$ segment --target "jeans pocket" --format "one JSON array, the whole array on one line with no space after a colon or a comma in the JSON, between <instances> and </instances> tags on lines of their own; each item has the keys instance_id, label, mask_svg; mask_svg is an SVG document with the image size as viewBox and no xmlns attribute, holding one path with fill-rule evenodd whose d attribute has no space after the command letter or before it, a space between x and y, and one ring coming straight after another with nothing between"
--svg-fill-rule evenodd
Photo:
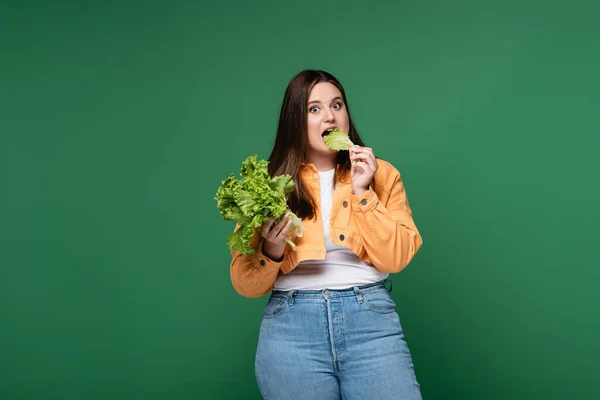
<instances>
[{"instance_id":1,"label":"jeans pocket","mask_svg":"<svg viewBox=\"0 0 600 400\"><path fill-rule=\"evenodd\" d=\"M363 299L368 308L375 312L380 313L391 313L396 311L396 303L387 290L377 290L379 291L364 292Z\"/></svg>"},{"instance_id":2,"label":"jeans pocket","mask_svg":"<svg viewBox=\"0 0 600 400\"><path fill-rule=\"evenodd\" d=\"M274 318L280 315L287 310L289 305L286 298L277 296L272 296L269 300L265 307L264 312L264 317L269 319Z\"/></svg>"}]
</instances>

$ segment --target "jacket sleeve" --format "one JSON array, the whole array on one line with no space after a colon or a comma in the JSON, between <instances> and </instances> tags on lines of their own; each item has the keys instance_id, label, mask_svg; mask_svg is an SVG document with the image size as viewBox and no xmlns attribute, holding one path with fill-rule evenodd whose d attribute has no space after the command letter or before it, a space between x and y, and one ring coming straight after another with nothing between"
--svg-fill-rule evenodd
<instances>
[{"instance_id":1,"label":"jacket sleeve","mask_svg":"<svg viewBox=\"0 0 600 400\"><path fill-rule=\"evenodd\" d=\"M414 222L402 180L398 171L394 170L392 177L388 181L392 181L391 186L380 188L389 194L385 205L371 186L363 195L351 195L353 218L356 223L355 229L361 237L362 249L372 264L383 273L395 273L404 269L412 259L423 243L422 238Z\"/></svg>"},{"instance_id":2,"label":"jacket sleeve","mask_svg":"<svg viewBox=\"0 0 600 400\"><path fill-rule=\"evenodd\" d=\"M233 286L237 293L245 297L254 298L260 297L268 293L273 287L281 266L285 263L289 263L290 259L285 256L283 260L279 262L274 261L262 253L263 238L256 228L250 243L250 247L255 251L250 255L246 255L234 250L231 251L232 260L230 266L230 275Z\"/></svg>"}]
</instances>

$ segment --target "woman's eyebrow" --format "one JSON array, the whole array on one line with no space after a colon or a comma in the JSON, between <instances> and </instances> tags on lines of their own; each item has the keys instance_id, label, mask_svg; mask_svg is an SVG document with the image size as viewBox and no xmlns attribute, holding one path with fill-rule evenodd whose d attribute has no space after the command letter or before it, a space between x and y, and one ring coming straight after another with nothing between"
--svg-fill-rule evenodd
<instances>
[{"instance_id":1,"label":"woman's eyebrow","mask_svg":"<svg viewBox=\"0 0 600 400\"><path fill-rule=\"evenodd\" d=\"M334 98L330 101L332 102L338 100L344 100L339 96L338 96ZM321 101L317 100L313 100L313 101L308 102L308 104L316 103L321 104Z\"/></svg>"}]
</instances>

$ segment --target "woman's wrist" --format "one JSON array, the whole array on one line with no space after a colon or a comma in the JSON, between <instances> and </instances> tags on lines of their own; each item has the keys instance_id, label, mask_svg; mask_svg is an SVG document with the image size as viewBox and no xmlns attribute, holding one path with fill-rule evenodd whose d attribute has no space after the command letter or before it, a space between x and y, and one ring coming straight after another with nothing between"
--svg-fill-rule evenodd
<instances>
[{"instance_id":1,"label":"woman's wrist","mask_svg":"<svg viewBox=\"0 0 600 400\"><path fill-rule=\"evenodd\" d=\"M368 191L368 187L366 188L355 188L353 187L352 189L352 193L357 196L359 196L367 192Z\"/></svg>"},{"instance_id":2,"label":"woman's wrist","mask_svg":"<svg viewBox=\"0 0 600 400\"><path fill-rule=\"evenodd\" d=\"M279 246L275 246L276 248L270 243L268 241L264 241L263 243L262 252L263 254L273 261L277 262L281 262L283 259L284 251L285 247L281 248L277 248Z\"/></svg>"}]
</instances>

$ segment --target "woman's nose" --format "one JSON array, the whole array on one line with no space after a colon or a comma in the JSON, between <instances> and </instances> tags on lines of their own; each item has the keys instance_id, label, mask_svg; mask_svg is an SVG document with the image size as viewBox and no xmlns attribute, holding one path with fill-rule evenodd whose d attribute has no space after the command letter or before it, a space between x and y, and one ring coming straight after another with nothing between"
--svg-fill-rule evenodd
<instances>
[{"instance_id":1,"label":"woman's nose","mask_svg":"<svg viewBox=\"0 0 600 400\"><path fill-rule=\"evenodd\" d=\"M334 111L329 108L327 110L326 108L326 113L325 115L326 121L330 122L334 120L335 118L335 116L333 112Z\"/></svg>"}]
</instances>

